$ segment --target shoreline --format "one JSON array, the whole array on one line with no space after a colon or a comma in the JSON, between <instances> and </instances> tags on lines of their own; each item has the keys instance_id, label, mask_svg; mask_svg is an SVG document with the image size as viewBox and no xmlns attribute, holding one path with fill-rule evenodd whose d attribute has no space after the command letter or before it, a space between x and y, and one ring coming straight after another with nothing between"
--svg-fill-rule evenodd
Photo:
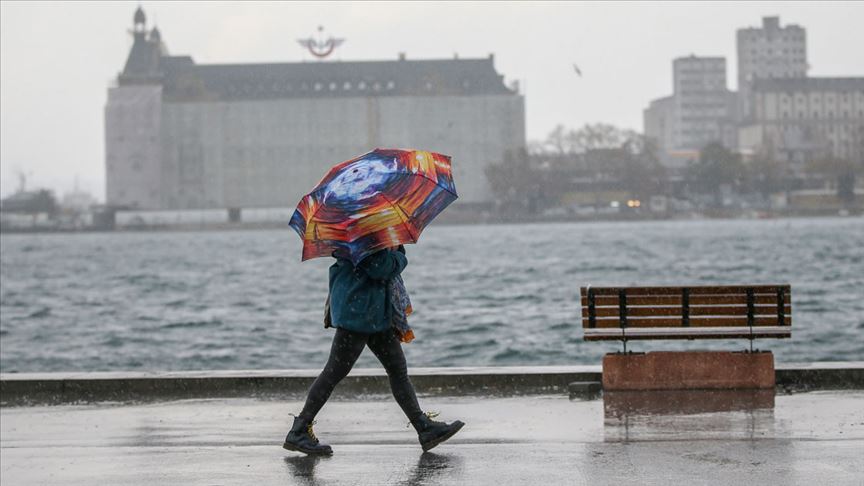
<instances>
[{"instance_id":1,"label":"shoreline","mask_svg":"<svg viewBox=\"0 0 864 486\"><path fill-rule=\"evenodd\" d=\"M283 398L303 396L319 372L316 368L288 370L247 370L132 372L0 373L0 407L100 402L157 401L187 399L248 397L274 397ZM418 393L439 396L492 395L523 395L557 393L568 391L576 393L595 393L601 378L601 365L543 366L415 368L409 370L409 375ZM776 365L776 389L783 391L855 389L864 390L864 361L848 362L781 363ZM383 368L357 368L338 385L342 393L352 395L389 394L389 381Z\"/></svg>"},{"instance_id":2,"label":"shoreline","mask_svg":"<svg viewBox=\"0 0 864 486\"><path fill-rule=\"evenodd\" d=\"M497 216L481 217L441 217L434 222L434 226L448 227L457 226L529 225L557 223L562 224L634 222L711 221L763 221L801 219L851 219L864 218L864 210L852 210L844 213L840 210L810 212L806 211L788 212L771 212L755 211L730 211L710 214L702 213L697 214L689 213L662 216L640 213L609 215L585 218L534 215L514 217ZM137 227L125 227L112 229L102 228L0 228L0 235L41 234L76 234L109 233L113 234L191 232L248 231L284 230L290 228L286 222L189 224Z\"/></svg>"}]
</instances>

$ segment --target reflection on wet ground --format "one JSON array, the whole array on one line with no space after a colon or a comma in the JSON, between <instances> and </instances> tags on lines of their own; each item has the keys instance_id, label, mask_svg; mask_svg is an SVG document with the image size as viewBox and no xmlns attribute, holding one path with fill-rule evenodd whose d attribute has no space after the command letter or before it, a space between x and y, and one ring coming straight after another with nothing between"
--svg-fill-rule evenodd
<instances>
[{"instance_id":1,"label":"reflection on wet ground","mask_svg":"<svg viewBox=\"0 0 864 486\"><path fill-rule=\"evenodd\" d=\"M293 455L284 457L284 462L288 467L289 473L289 477L297 481L301 485L316 486L322 483L316 480L315 469L319 461L328 461L331 457L324 457L317 455L308 456L304 455Z\"/></svg>"},{"instance_id":2,"label":"reflection on wet ground","mask_svg":"<svg viewBox=\"0 0 864 486\"><path fill-rule=\"evenodd\" d=\"M421 453L416 463L408 472L404 480L394 483L406 486L418 486L434 484L447 475L455 473L461 465L462 460L460 456L451 454L437 454L430 451ZM320 462L325 464L334 458L325 456L292 455L285 457L284 461L288 468L290 478L299 484L306 486L316 486L327 484L316 476L316 468Z\"/></svg>"},{"instance_id":3,"label":"reflection on wet ground","mask_svg":"<svg viewBox=\"0 0 864 486\"><path fill-rule=\"evenodd\" d=\"M861 479L860 454L864 447L864 391L783 394L773 398L756 395L707 394L695 397L685 394L646 397L606 395L606 400L572 400L563 395L504 397L422 397L421 406L441 412L443 420L462 419L467 425L457 436L428 453L422 452L413 429L407 428L401 411L390 396L372 396L361 399L328 402L317 418L316 434L335 449L333 457L308 457L282 450L281 441L300 402L244 399L189 400L160 403L41 407L0 408L0 480L3 484L128 485L174 484L335 485L395 484L399 485L630 484L692 484L695 477L703 484L853 484Z\"/></svg>"},{"instance_id":4,"label":"reflection on wet ground","mask_svg":"<svg viewBox=\"0 0 864 486\"><path fill-rule=\"evenodd\" d=\"M403 484L406 486L417 486L431 484L445 476L445 474L456 472L461 464L461 456L446 454L441 455L428 451L421 454L415 467L407 479Z\"/></svg>"},{"instance_id":5,"label":"reflection on wet ground","mask_svg":"<svg viewBox=\"0 0 864 486\"><path fill-rule=\"evenodd\" d=\"M630 415L657 414L692 414L773 409L775 404L775 391L771 389L753 389L751 390L666 390L644 391L607 391L603 393L604 413L606 418L619 418Z\"/></svg>"},{"instance_id":6,"label":"reflection on wet ground","mask_svg":"<svg viewBox=\"0 0 864 486\"><path fill-rule=\"evenodd\" d=\"M759 439L773 436L775 393L773 389L756 389L752 390L667 390L645 391L608 391L603 393L604 411L604 438L608 441L659 440L682 437L685 433L688 439Z\"/></svg>"}]
</instances>

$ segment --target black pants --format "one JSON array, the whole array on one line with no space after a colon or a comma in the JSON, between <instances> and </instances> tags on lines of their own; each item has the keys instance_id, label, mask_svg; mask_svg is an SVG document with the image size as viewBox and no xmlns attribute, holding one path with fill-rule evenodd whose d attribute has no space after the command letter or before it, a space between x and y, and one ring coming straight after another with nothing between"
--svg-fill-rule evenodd
<instances>
[{"instance_id":1,"label":"black pants","mask_svg":"<svg viewBox=\"0 0 864 486\"><path fill-rule=\"evenodd\" d=\"M412 420L422 415L413 386L408 378L406 361L399 340L392 330L374 334L364 334L337 328L335 334L327 364L310 388L306 402L300 415L301 419L311 422L329 398L334 388L350 371L367 344L384 367L388 375L393 395L407 417Z\"/></svg>"}]
</instances>

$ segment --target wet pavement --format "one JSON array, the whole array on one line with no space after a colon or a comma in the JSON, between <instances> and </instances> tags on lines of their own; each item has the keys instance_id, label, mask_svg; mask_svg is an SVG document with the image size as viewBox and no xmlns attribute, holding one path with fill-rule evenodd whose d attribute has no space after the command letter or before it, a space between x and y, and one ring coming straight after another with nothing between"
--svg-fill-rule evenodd
<instances>
[{"instance_id":1,"label":"wet pavement","mask_svg":"<svg viewBox=\"0 0 864 486\"><path fill-rule=\"evenodd\" d=\"M863 485L864 473L864 391L826 391L777 396L772 400L748 400L756 408L687 407L666 413L654 403L646 412L632 407L632 397L627 397L627 407L605 408L603 399L581 400L558 395L507 397L420 397L425 410L441 411L441 420L461 419L468 424L457 436L424 455L395 401L385 395L330 401L319 414L316 434L335 448L333 457L312 458L285 451L280 446L300 402L251 399L186 400L158 403L0 408L0 481L4 485L54 484L183 485L361 485L384 484L418 485L613 484L800 484Z\"/></svg>"}]
</instances>

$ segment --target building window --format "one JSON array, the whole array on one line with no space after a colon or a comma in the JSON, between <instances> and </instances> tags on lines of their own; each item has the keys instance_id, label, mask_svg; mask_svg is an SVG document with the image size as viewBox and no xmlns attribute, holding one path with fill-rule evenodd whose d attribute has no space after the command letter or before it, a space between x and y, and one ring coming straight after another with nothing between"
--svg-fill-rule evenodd
<instances>
[{"instance_id":1,"label":"building window","mask_svg":"<svg viewBox=\"0 0 864 486\"><path fill-rule=\"evenodd\" d=\"M388 81L386 87L388 90L392 90L395 89L395 82L391 80L392 81Z\"/></svg>"},{"instance_id":2,"label":"building window","mask_svg":"<svg viewBox=\"0 0 864 486\"><path fill-rule=\"evenodd\" d=\"M329 90L331 91L335 91L337 87L337 83L333 82L332 81L329 85Z\"/></svg>"},{"instance_id":3,"label":"building window","mask_svg":"<svg viewBox=\"0 0 864 486\"><path fill-rule=\"evenodd\" d=\"M365 81L360 81L358 84L358 89L362 91L363 90L365 90L367 86Z\"/></svg>"},{"instance_id":4,"label":"building window","mask_svg":"<svg viewBox=\"0 0 864 486\"><path fill-rule=\"evenodd\" d=\"M319 82L316 82L314 85L314 89L315 91L319 91L323 88L323 84Z\"/></svg>"},{"instance_id":5,"label":"building window","mask_svg":"<svg viewBox=\"0 0 864 486\"><path fill-rule=\"evenodd\" d=\"M343 90L348 91L352 90L352 86L350 82L346 81L343 85Z\"/></svg>"}]
</instances>

